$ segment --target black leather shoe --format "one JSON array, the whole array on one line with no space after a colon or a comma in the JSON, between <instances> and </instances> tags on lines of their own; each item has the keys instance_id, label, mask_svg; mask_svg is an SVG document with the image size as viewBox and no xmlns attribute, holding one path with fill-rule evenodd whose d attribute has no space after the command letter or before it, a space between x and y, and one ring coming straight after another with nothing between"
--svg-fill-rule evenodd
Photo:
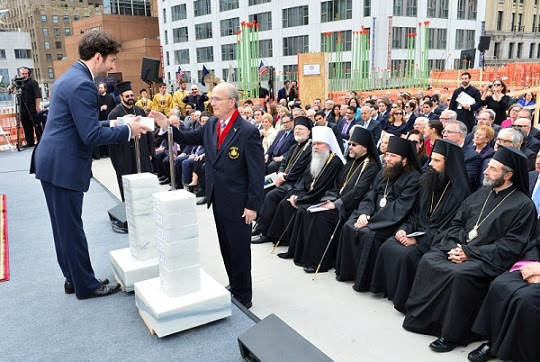
<instances>
[{"instance_id":1,"label":"black leather shoe","mask_svg":"<svg viewBox=\"0 0 540 362\"><path fill-rule=\"evenodd\" d=\"M278 253L277 256L283 259L290 259L294 258L287 253L289 252L281 252L283 253ZM314 274L314 271L313 272Z\"/></svg>"},{"instance_id":2,"label":"black leather shoe","mask_svg":"<svg viewBox=\"0 0 540 362\"><path fill-rule=\"evenodd\" d=\"M268 242L271 242L272 240L265 236L261 234L260 234L253 236L251 239L251 243L254 244L260 244Z\"/></svg>"},{"instance_id":3,"label":"black leather shoe","mask_svg":"<svg viewBox=\"0 0 540 362\"><path fill-rule=\"evenodd\" d=\"M203 205L207 204L207 199L205 196L204 198L196 202L196 205Z\"/></svg>"},{"instance_id":4,"label":"black leather shoe","mask_svg":"<svg viewBox=\"0 0 540 362\"><path fill-rule=\"evenodd\" d=\"M309 274L312 274L316 272L316 269L312 267L305 267L303 268L304 272L305 272Z\"/></svg>"},{"instance_id":5,"label":"black leather shoe","mask_svg":"<svg viewBox=\"0 0 540 362\"><path fill-rule=\"evenodd\" d=\"M439 338L432 342L429 346L433 351L438 352L448 352L453 350L456 346L457 345L447 340L443 337L439 337Z\"/></svg>"},{"instance_id":6,"label":"black leather shoe","mask_svg":"<svg viewBox=\"0 0 540 362\"><path fill-rule=\"evenodd\" d=\"M252 302L250 301L248 302L241 302L241 303L246 309L250 309L252 306Z\"/></svg>"},{"instance_id":7,"label":"black leather shoe","mask_svg":"<svg viewBox=\"0 0 540 362\"><path fill-rule=\"evenodd\" d=\"M256 235L262 234L262 230L259 226L258 223L252 230L252 231L251 235L254 236L258 236Z\"/></svg>"},{"instance_id":8,"label":"black leather shoe","mask_svg":"<svg viewBox=\"0 0 540 362\"><path fill-rule=\"evenodd\" d=\"M170 183L170 178L166 178L158 183L161 185L165 185Z\"/></svg>"},{"instance_id":9,"label":"black leather shoe","mask_svg":"<svg viewBox=\"0 0 540 362\"><path fill-rule=\"evenodd\" d=\"M478 362L484 362L494 358L494 357L491 353L491 347L488 341L487 343L480 344L480 346L469 353L468 356L469 361Z\"/></svg>"},{"instance_id":10,"label":"black leather shoe","mask_svg":"<svg viewBox=\"0 0 540 362\"><path fill-rule=\"evenodd\" d=\"M168 177L164 176L160 176L158 179L158 181L162 181L166 179Z\"/></svg>"},{"instance_id":11,"label":"black leather shoe","mask_svg":"<svg viewBox=\"0 0 540 362\"><path fill-rule=\"evenodd\" d=\"M103 285L103 284L97 289L91 292L91 293L84 297L78 297L78 299L87 299L92 298L101 297L113 294L119 291L121 286L117 283L112 283L114 284L109 284Z\"/></svg>"},{"instance_id":12,"label":"black leather shoe","mask_svg":"<svg viewBox=\"0 0 540 362\"><path fill-rule=\"evenodd\" d=\"M71 294L75 293L75 290L72 282L66 280L64 284L64 289L66 294ZM109 280L106 278L104 279L98 279L98 280L102 285L106 285L109 284Z\"/></svg>"}]
</instances>

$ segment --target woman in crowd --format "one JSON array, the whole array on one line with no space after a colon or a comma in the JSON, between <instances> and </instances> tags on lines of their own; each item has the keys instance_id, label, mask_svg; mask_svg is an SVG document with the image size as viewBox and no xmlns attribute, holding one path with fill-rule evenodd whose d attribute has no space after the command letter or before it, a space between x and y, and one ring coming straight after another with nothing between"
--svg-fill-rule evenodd
<instances>
[{"instance_id":1,"label":"woman in crowd","mask_svg":"<svg viewBox=\"0 0 540 362\"><path fill-rule=\"evenodd\" d=\"M494 130L490 126L486 125L479 125L475 131L473 140L474 150L481 156L482 160L482 171L479 175L478 186L481 187L483 178L483 172L487 167L488 162L492 158L494 154L494 150L489 144L494 136Z\"/></svg>"},{"instance_id":2,"label":"woman in crowd","mask_svg":"<svg viewBox=\"0 0 540 362\"><path fill-rule=\"evenodd\" d=\"M266 113L262 116L262 128L260 132L262 139L262 143L265 154L266 152L274 140L276 136L278 131L272 126L272 118L270 114Z\"/></svg>"},{"instance_id":3,"label":"woman in crowd","mask_svg":"<svg viewBox=\"0 0 540 362\"><path fill-rule=\"evenodd\" d=\"M282 129L281 120L281 118L289 112L287 108L283 106L280 106L278 110L278 114L275 119L273 124L275 129L278 131Z\"/></svg>"},{"instance_id":4,"label":"woman in crowd","mask_svg":"<svg viewBox=\"0 0 540 362\"><path fill-rule=\"evenodd\" d=\"M348 103L348 104L350 107L354 107L356 111L355 112L355 120L361 119L360 118L360 108L358 102L356 98L351 98Z\"/></svg>"},{"instance_id":5,"label":"woman in crowd","mask_svg":"<svg viewBox=\"0 0 540 362\"><path fill-rule=\"evenodd\" d=\"M488 87L482 95L482 105L486 105L488 109L495 111L496 115L494 123L500 125L505 120L506 116L506 110L511 103L510 97L506 95L507 91L507 88L504 82L500 80L497 80L493 82L492 86Z\"/></svg>"},{"instance_id":6,"label":"woman in crowd","mask_svg":"<svg viewBox=\"0 0 540 362\"><path fill-rule=\"evenodd\" d=\"M513 104L508 108L507 115L508 113L508 118L501 123L501 127L503 128L507 128L512 127L515 121L518 117L518 112L524 108L521 105L517 104Z\"/></svg>"},{"instance_id":7,"label":"woman in crowd","mask_svg":"<svg viewBox=\"0 0 540 362\"><path fill-rule=\"evenodd\" d=\"M414 126L414 123L417 117L415 110L416 110L417 106L417 105L413 100L406 102L403 109L404 111L404 120L407 124L407 127L408 131L412 130Z\"/></svg>"},{"instance_id":8,"label":"woman in crowd","mask_svg":"<svg viewBox=\"0 0 540 362\"><path fill-rule=\"evenodd\" d=\"M334 122L336 122L336 124L341 117L340 108L341 110L341 105L339 104L335 104L332 111L334 116Z\"/></svg>"},{"instance_id":9,"label":"woman in crowd","mask_svg":"<svg viewBox=\"0 0 540 362\"><path fill-rule=\"evenodd\" d=\"M424 140L426 152L429 157L434 144L436 139L442 138L443 126L442 122L438 120L430 120L424 130Z\"/></svg>"},{"instance_id":10,"label":"woman in crowd","mask_svg":"<svg viewBox=\"0 0 540 362\"><path fill-rule=\"evenodd\" d=\"M524 107L529 106L535 105L535 98L532 92L527 92L522 99L519 100L518 104Z\"/></svg>"},{"instance_id":11,"label":"woman in crowd","mask_svg":"<svg viewBox=\"0 0 540 362\"><path fill-rule=\"evenodd\" d=\"M408 133L407 138L409 140L416 144L417 155L419 160L419 165L422 166L427 162L429 158L427 154L426 155L425 143L424 138L421 132L413 129Z\"/></svg>"},{"instance_id":12,"label":"woman in crowd","mask_svg":"<svg viewBox=\"0 0 540 362\"><path fill-rule=\"evenodd\" d=\"M404 111L399 108L395 108L389 118L388 122L382 124L382 129L387 132L399 137L407 133L408 126L404 119Z\"/></svg>"}]
</instances>

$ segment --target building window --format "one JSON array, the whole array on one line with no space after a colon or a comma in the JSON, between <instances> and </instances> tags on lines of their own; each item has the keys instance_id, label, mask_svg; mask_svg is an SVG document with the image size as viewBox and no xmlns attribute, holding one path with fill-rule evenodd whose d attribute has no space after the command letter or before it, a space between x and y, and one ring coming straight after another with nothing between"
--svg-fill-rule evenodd
<instances>
[{"instance_id":1,"label":"building window","mask_svg":"<svg viewBox=\"0 0 540 362\"><path fill-rule=\"evenodd\" d=\"M49 41L45 41L44 44L44 48L48 50L49 48L50 50L50 43Z\"/></svg>"},{"instance_id":2,"label":"building window","mask_svg":"<svg viewBox=\"0 0 540 362\"><path fill-rule=\"evenodd\" d=\"M193 2L194 10L194 16L199 16L206 15L211 13L211 1L209 0L197 0Z\"/></svg>"},{"instance_id":3,"label":"building window","mask_svg":"<svg viewBox=\"0 0 540 362\"><path fill-rule=\"evenodd\" d=\"M498 11L496 27L497 31L501 31L502 30L503 16L503 11Z\"/></svg>"},{"instance_id":4,"label":"building window","mask_svg":"<svg viewBox=\"0 0 540 362\"><path fill-rule=\"evenodd\" d=\"M300 35L302 36L289 37L283 38L283 56L297 55L299 53L305 53L309 52L309 35Z\"/></svg>"},{"instance_id":5,"label":"building window","mask_svg":"<svg viewBox=\"0 0 540 362\"><path fill-rule=\"evenodd\" d=\"M221 36L225 36L234 35L239 28L239 19L237 16L236 18L226 19L220 21L220 24Z\"/></svg>"},{"instance_id":6,"label":"building window","mask_svg":"<svg viewBox=\"0 0 540 362\"><path fill-rule=\"evenodd\" d=\"M52 55L50 54L46 54L46 61L48 62L52 62Z\"/></svg>"},{"instance_id":7,"label":"building window","mask_svg":"<svg viewBox=\"0 0 540 362\"><path fill-rule=\"evenodd\" d=\"M41 19L42 23L47 23L47 16L45 15L41 15Z\"/></svg>"},{"instance_id":8,"label":"building window","mask_svg":"<svg viewBox=\"0 0 540 362\"><path fill-rule=\"evenodd\" d=\"M260 40L259 43L259 56L262 58L268 58L273 57L273 48L272 39L267 39L265 40Z\"/></svg>"},{"instance_id":9,"label":"building window","mask_svg":"<svg viewBox=\"0 0 540 362\"><path fill-rule=\"evenodd\" d=\"M517 43L517 51L516 58L520 59L521 57L522 59L522 55L523 43L521 42L519 43Z\"/></svg>"},{"instance_id":10,"label":"building window","mask_svg":"<svg viewBox=\"0 0 540 362\"><path fill-rule=\"evenodd\" d=\"M173 29L173 43L187 42L188 40L188 28L186 27L180 27L182 28L177 28Z\"/></svg>"},{"instance_id":11,"label":"building window","mask_svg":"<svg viewBox=\"0 0 540 362\"><path fill-rule=\"evenodd\" d=\"M170 64L170 55L169 51L166 51L166 65L169 66Z\"/></svg>"},{"instance_id":12,"label":"building window","mask_svg":"<svg viewBox=\"0 0 540 362\"><path fill-rule=\"evenodd\" d=\"M195 27L195 38L196 40L207 39L212 38L212 24L213 23L209 22L208 23L196 24Z\"/></svg>"},{"instance_id":13,"label":"building window","mask_svg":"<svg viewBox=\"0 0 540 362\"><path fill-rule=\"evenodd\" d=\"M461 19L476 20L477 8L477 0L458 0L457 9L457 19Z\"/></svg>"},{"instance_id":14,"label":"building window","mask_svg":"<svg viewBox=\"0 0 540 362\"><path fill-rule=\"evenodd\" d=\"M417 0L394 0L393 5L393 15L396 16L416 16L417 14Z\"/></svg>"},{"instance_id":15,"label":"building window","mask_svg":"<svg viewBox=\"0 0 540 362\"><path fill-rule=\"evenodd\" d=\"M70 19L69 15L65 15L64 14L63 19L64 24L70 24Z\"/></svg>"},{"instance_id":16,"label":"building window","mask_svg":"<svg viewBox=\"0 0 540 362\"><path fill-rule=\"evenodd\" d=\"M196 48L197 59L197 63L210 62L214 61L213 51L213 47L211 46L206 46L208 47L204 47Z\"/></svg>"},{"instance_id":17,"label":"building window","mask_svg":"<svg viewBox=\"0 0 540 362\"><path fill-rule=\"evenodd\" d=\"M296 65L284 65L283 68L283 73L286 79L297 79L298 75L298 66Z\"/></svg>"},{"instance_id":18,"label":"building window","mask_svg":"<svg viewBox=\"0 0 540 362\"><path fill-rule=\"evenodd\" d=\"M249 20L251 23L254 19L258 25L259 23L259 31L264 31L273 29L272 28L272 13L270 12L265 12L263 13L253 14L249 15Z\"/></svg>"},{"instance_id":19,"label":"building window","mask_svg":"<svg viewBox=\"0 0 540 362\"><path fill-rule=\"evenodd\" d=\"M52 15L52 22L55 24L57 24L59 20L58 16L56 15Z\"/></svg>"},{"instance_id":20,"label":"building window","mask_svg":"<svg viewBox=\"0 0 540 362\"><path fill-rule=\"evenodd\" d=\"M54 30L54 35L55 37L59 37L60 35L60 30L61 29L57 28L52 29Z\"/></svg>"},{"instance_id":21,"label":"building window","mask_svg":"<svg viewBox=\"0 0 540 362\"><path fill-rule=\"evenodd\" d=\"M237 0L220 0L220 10L221 12L239 8L239 1Z\"/></svg>"},{"instance_id":22,"label":"building window","mask_svg":"<svg viewBox=\"0 0 540 362\"><path fill-rule=\"evenodd\" d=\"M64 35L67 36L71 36L71 28L64 28Z\"/></svg>"},{"instance_id":23,"label":"building window","mask_svg":"<svg viewBox=\"0 0 540 362\"><path fill-rule=\"evenodd\" d=\"M429 28L428 50L429 49L446 49L447 39L447 29L446 29Z\"/></svg>"},{"instance_id":24,"label":"building window","mask_svg":"<svg viewBox=\"0 0 540 362\"><path fill-rule=\"evenodd\" d=\"M0 59L6 59L6 50L4 49L0 49Z\"/></svg>"},{"instance_id":25,"label":"building window","mask_svg":"<svg viewBox=\"0 0 540 362\"><path fill-rule=\"evenodd\" d=\"M532 59L533 57L535 45L536 44L532 43L530 45L529 55L529 59Z\"/></svg>"},{"instance_id":26,"label":"building window","mask_svg":"<svg viewBox=\"0 0 540 362\"><path fill-rule=\"evenodd\" d=\"M49 29L47 28L42 28L42 32L43 36L49 36Z\"/></svg>"},{"instance_id":27,"label":"building window","mask_svg":"<svg viewBox=\"0 0 540 362\"><path fill-rule=\"evenodd\" d=\"M535 57L540 58L540 44L537 48L537 56Z\"/></svg>"},{"instance_id":28,"label":"building window","mask_svg":"<svg viewBox=\"0 0 540 362\"><path fill-rule=\"evenodd\" d=\"M183 20L187 18L186 4L179 4L181 5L176 5L171 7L171 17L172 21L174 21Z\"/></svg>"},{"instance_id":29,"label":"building window","mask_svg":"<svg viewBox=\"0 0 540 362\"><path fill-rule=\"evenodd\" d=\"M428 0L427 5L427 17L432 18L442 18L447 19L448 17L448 0Z\"/></svg>"},{"instance_id":30,"label":"building window","mask_svg":"<svg viewBox=\"0 0 540 362\"><path fill-rule=\"evenodd\" d=\"M533 14L532 21L532 27L531 32L536 32L536 18Z\"/></svg>"},{"instance_id":31,"label":"building window","mask_svg":"<svg viewBox=\"0 0 540 362\"><path fill-rule=\"evenodd\" d=\"M344 78L351 78L351 62L347 61L348 62L341 62L341 74L338 75L336 72L336 68L338 64L334 62L330 63L329 64L329 79Z\"/></svg>"},{"instance_id":32,"label":"building window","mask_svg":"<svg viewBox=\"0 0 540 362\"><path fill-rule=\"evenodd\" d=\"M416 28L408 27L393 27L392 32L392 49L408 49L409 33L416 33ZM413 40L412 46L414 49L416 37L412 37L412 42Z\"/></svg>"},{"instance_id":33,"label":"building window","mask_svg":"<svg viewBox=\"0 0 540 362\"><path fill-rule=\"evenodd\" d=\"M162 11L163 17L162 15L163 21L163 23L166 23L167 21L166 8L163 8Z\"/></svg>"},{"instance_id":34,"label":"building window","mask_svg":"<svg viewBox=\"0 0 540 362\"><path fill-rule=\"evenodd\" d=\"M268 3L272 0L249 0L248 4L249 6L261 4L266 3Z\"/></svg>"},{"instance_id":35,"label":"building window","mask_svg":"<svg viewBox=\"0 0 540 362\"><path fill-rule=\"evenodd\" d=\"M353 31L349 30L347 31L333 32L332 35L330 42L331 42L333 51L336 51L336 45L339 38L339 34L341 34L341 40L343 40L342 47L341 51L349 51L351 50L352 40L352 32ZM324 49L325 41L325 40L328 41L326 37L325 38L324 33L322 33L321 36L321 49Z\"/></svg>"},{"instance_id":36,"label":"building window","mask_svg":"<svg viewBox=\"0 0 540 362\"><path fill-rule=\"evenodd\" d=\"M165 45L168 45L168 30L165 30L164 33L164 37Z\"/></svg>"},{"instance_id":37,"label":"building window","mask_svg":"<svg viewBox=\"0 0 540 362\"><path fill-rule=\"evenodd\" d=\"M222 69L222 79L227 80L228 80L229 72L229 68L225 68L227 69ZM237 82L237 68L232 68L233 72L232 71L231 81L235 82L236 80Z\"/></svg>"},{"instance_id":38,"label":"building window","mask_svg":"<svg viewBox=\"0 0 540 362\"><path fill-rule=\"evenodd\" d=\"M371 14L371 0L364 0L363 16L366 17L370 16Z\"/></svg>"},{"instance_id":39,"label":"building window","mask_svg":"<svg viewBox=\"0 0 540 362\"><path fill-rule=\"evenodd\" d=\"M48 76L50 79L54 79L54 68L52 67L48 67Z\"/></svg>"},{"instance_id":40,"label":"building window","mask_svg":"<svg viewBox=\"0 0 540 362\"><path fill-rule=\"evenodd\" d=\"M444 71L445 67L445 60L443 59L429 59L428 62L428 69L431 70L437 70Z\"/></svg>"},{"instance_id":41,"label":"building window","mask_svg":"<svg viewBox=\"0 0 540 362\"><path fill-rule=\"evenodd\" d=\"M514 44L516 43L509 43L508 54L508 59L512 59L513 58L514 48Z\"/></svg>"},{"instance_id":42,"label":"building window","mask_svg":"<svg viewBox=\"0 0 540 362\"><path fill-rule=\"evenodd\" d=\"M80 18L81 17L77 15L73 15L73 21L78 21Z\"/></svg>"},{"instance_id":43,"label":"building window","mask_svg":"<svg viewBox=\"0 0 540 362\"><path fill-rule=\"evenodd\" d=\"M325 1L321 3L321 23L328 22L337 21L352 18L352 0L333 0L331 1Z\"/></svg>"},{"instance_id":44,"label":"building window","mask_svg":"<svg viewBox=\"0 0 540 362\"><path fill-rule=\"evenodd\" d=\"M493 50L494 58L496 59L500 58L500 42L496 42L495 41Z\"/></svg>"},{"instance_id":45,"label":"building window","mask_svg":"<svg viewBox=\"0 0 540 362\"><path fill-rule=\"evenodd\" d=\"M57 53L57 60L62 60L63 58L63 54L59 53L58 55Z\"/></svg>"},{"instance_id":46,"label":"building window","mask_svg":"<svg viewBox=\"0 0 540 362\"><path fill-rule=\"evenodd\" d=\"M291 8L283 9L283 28L293 27L296 26L307 25L309 20L308 8L307 4L303 6L295 7Z\"/></svg>"},{"instance_id":47,"label":"building window","mask_svg":"<svg viewBox=\"0 0 540 362\"><path fill-rule=\"evenodd\" d=\"M56 49L62 49L62 45L61 41L55 41L55 45Z\"/></svg>"},{"instance_id":48,"label":"building window","mask_svg":"<svg viewBox=\"0 0 540 362\"><path fill-rule=\"evenodd\" d=\"M29 49L14 49L15 58L18 59L31 59L31 50Z\"/></svg>"},{"instance_id":49,"label":"building window","mask_svg":"<svg viewBox=\"0 0 540 362\"><path fill-rule=\"evenodd\" d=\"M237 46L236 43L232 43L234 44L225 44L221 46L221 57L222 61L225 61L236 60L236 50Z\"/></svg>"},{"instance_id":50,"label":"building window","mask_svg":"<svg viewBox=\"0 0 540 362\"><path fill-rule=\"evenodd\" d=\"M455 48L458 49L470 49L474 48L475 32L475 30L468 30L458 29L457 31L456 29Z\"/></svg>"},{"instance_id":51,"label":"building window","mask_svg":"<svg viewBox=\"0 0 540 362\"><path fill-rule=\"evenodd\" d=\"M175 50L174 54L175 58L175 64L189 64L190 62L189 53L189 49L181 49L179 50Z\"/></svg>"},{"instance_id":52,"label":"building window","mask_svg":"<svg viewBox=\"0 0 540 362\"><path fill-rule=\"evenodd\" d=\"M521 31L520 32L524 31L524 27L522 27L522 22L523 14L518 14L518 20L517 27L517 31Z\"/></svg>"}]
</instances>

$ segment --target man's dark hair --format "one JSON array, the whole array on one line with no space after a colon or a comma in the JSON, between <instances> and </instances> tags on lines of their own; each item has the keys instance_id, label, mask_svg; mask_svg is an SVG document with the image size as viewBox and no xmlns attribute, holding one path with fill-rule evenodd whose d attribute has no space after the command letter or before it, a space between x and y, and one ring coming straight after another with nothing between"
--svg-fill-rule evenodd
<instances>
[{"instance_id":1,"label":"man's dark hair","mask_svg":"<svg viewBox=\"0 0 540 362\"><path fill-rule=\"evenodd\" d=\"M162 82L158 83L157 84L158 88L162 88L160 87L164 86L166 87L166 84Z\"/></svg>"},{"instance_id":2,"label":"man's dark hair","mask_svg":"<svg viewBox=\"0 0 540 362\"><path fill-rule=\"evenodd\" d=\"M203 117L210 117L212 116L209 112L205 111L203 112L202 112L200 117L202 118Z\"/></svg>"},{"instance_id":3,"label":"man's dark hair","mask_svg":"<svg viewBox=\"0 0 540 362\"><path fill-rule=\"evenodd\" d=\"M430 100L426 100L422 103L425 104L426 104L431 108L433 108L433 102Z\"/></svg>"},{"instance_id":4,"label":"man's dark hair","mask_svg":"<svg viewBox=\"0 0 540 362\"><path fill-rule=\"evenodd\" d=\"M463 76L468 76L469 79L471 79L471 74L468 72L464 72L460 75Z\"/></svg>"},{"instance_id":5,"label":"man's dark hair","mask_svg":"<svg viewBox=\"0 0 540 362\"><path fill-rule=\"evenodd\" d=\"M356 114L356 107L350 106L348 106L347 109L351 111L355 114Z\"/></svg>"},{"instance_id":6,"label":"man's dark hair","mask_svg":"<svg viewBox=\"0 0 540 362\"><path fill-rule=\"evenodd\" d=\"M91 59L96 53L100 53L104 58L111 54L116 54L120 52L121 44L114 40L110 34L104 32L98 31L94 31L86 34L82 39L79 44L78 50L80 59L85 61Z\"/></svg>"},{"instance_id":7,"label":"man's dark hair","mask_svg":"<svg viewBox=\"0 0 540 362\"><path fill-rule=\"evenodd\" d=\"M141 94L143 93L141 92L146 92L148 91L144 88L142 88L139 92Z\"/></svg>"},{"instance_id":8,"label":"man's dark hair","mask_svg":"<svg viewBox=\"0 0 540 362\"><path fill-rule=\"evenodd\" d=\"M323 117L325 119L326 117L325 113L323 111L319 111L315 113L314 118L318 116L319 115Z\"/></svg>"},{"instance_id":9,"label":"man's dark hair","mask_svg":"<svg viewBox=\"0 0 540 362\"><path fill-rule=\"evenodd\" d=\"M376 101L375 103L375 101L371 99L368 99L364 101L364 102L365 105L369 105L371 107L375 106Z\"/></svg>"}]
</instances>

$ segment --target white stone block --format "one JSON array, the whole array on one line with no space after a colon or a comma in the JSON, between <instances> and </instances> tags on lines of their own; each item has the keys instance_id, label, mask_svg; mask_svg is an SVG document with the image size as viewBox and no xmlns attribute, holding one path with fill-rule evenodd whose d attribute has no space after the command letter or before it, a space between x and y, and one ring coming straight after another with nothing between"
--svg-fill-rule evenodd
<instances>
[{"instance_id":1,"label":"white stone block","mask_svg":"<svg viewBox=\"0 0 540 362\"><path fill-rule=\"evenodd\" d=\"M181 253L173 255L164 253L160 253L159 257L160 261L160 266L162 265L170 270L192 266L200 265L200 254L199 250L190 250L188 249Z\"/></svg>"},{"instance_id":2,"label":"white stone block","mask_svg":"<svg viewBox=\"0 0 540 362\"><path fill-rule=\"evenodd\" d=\"M187 251L199 250L199 245L197 236L196 238L191 238L177 241L173 242L165 242L161 240L158 240L158 249L161 254L163 254L172 256L181 254Z\"/></svg>"},{"instance_id":3,"label":"white stone block","mask_svg":"<svg viewBox=\"0 0 540 362\"><path fill-rule=\"evenodd\" d=\"M161 212L154 211L154 220L155 224L165 229L171 229L191 224L197 224L197 214L195 210L189 210L187 211L181 210L177 212L165 214Z\"/></svg>"},{"instance_id":4,"label":"white stone block","mask_svg":"<svg viewBox=\"0 0 540 362\"><path fill-rule=\"evenodd\" d=\"M110 251L110 255L112 270L116 278L123 286L126 292L131 292L134 288L134 283L152 278L156 278L159 274L159 262L157 257L142 261L136 259L132 256L129 248Z\"/></svg>"},{"instance_id":5,"label":"white stone block","mask_svg":"<svg viewBox=\"0 0 540 362\"><path fill-rule=\"evenodd\" d=\"M153 207L155 212L165 215L172 213L176 213L181 210L184 212L194 211L196 206L195 199L195 195L185 190L178 190L170 192L158 192L153 195L154 199Z\"/></svg>"},{"instance_id":6,"label":"white stone block","mask_svg":"<svg viewBox=\"0 0 540 362\"><path fill-rule=\"evenodd\" d=\"M145 196L138 196L132 199L125 198L126 215L130 214L133 215L138 215L147 214L152 211L153 207L153 199L151 195Z\"/></svg>"},{"instance_id":7,"label":"white stone block","mask_svg":"<svg viewBox=\"0 0 540 362\"><path fill-rule=\"evenodd\" d=\"M168 243L186 239L198 237L198 224L190 224L186 225L172 229L165 229L159 226L156 226L155 231L155 236L160 240Z\"/></svg>"},{"instance_id":8,"label":"white stone block","mask_svg":"<svg viewBox=\"0 0 540 362\"><path fill-rule=\"evenodd\" d=\"M149 194L151 190L159 190L159 184L158 179L156 175L148 172L144 172L146 173L126 175L122 176L122 180L124 189L129 191L133 195L137 195L141 194L145 195Z\"/></svg>"},{"instance_id":9,"label":"white stone block","mask_svg":"<svg viewBox=\"0 0 540 362\"><path fill-rule=\"evenodd\" d=\"M134 227L138 229L148 228L154 230L155 230L155 226L154 215L153 213L147 213L138 215L134 215L131 213L126 213L126 217L128 224L129 227Z\"/></svg>"},{"instance_id":10,"label":"white stone block","mask_svg":"<svg viewBox=\"0 0 540 362\"><path fill-rule=\"evenodd\" d=\"M166 293L171 297L175 297L196 292L201 288L200 264L180 268L170 269L161 263L159 265L161 286Z\"/></svg>"},{"instance_id":11,"label":"white stone block","mask_svg":"<svg viewBox=\"0 0 540 362\"><path fill-rule=\"evenodd\" d=\"M155 225L151 225L151 227L137 227L133 225L129 225L128 229L129 241L130 245L143 246L150 244L156 245L157 241L155 238Z\"/></svg>"},{"instance_id":12,"label":"white stone block","mask_svg":"<svg viewBox=\"0 0 540 362\"><path fill-rule=\"evenodd\" d=\"M231 316L230 293L205 272L201 269L201 289L197 292L178 297L169 297L160 286L160 278L156 278L135 283L135 301L141 315L149 327L155 331L158 337L162 337Z\"/></svg>"},{"instance_id":13,"label":"white stone block","mask_svg":"<svg viewBox=\"0 0 540 362\"><path fill-rule=\"evenodd\" d=\"M159 256L159 251L157 250L157 246L154 244L150 244L144 247L130 245L130 250L133 257L141 261L153 258Z\"/></svg>"}]
</instances>

